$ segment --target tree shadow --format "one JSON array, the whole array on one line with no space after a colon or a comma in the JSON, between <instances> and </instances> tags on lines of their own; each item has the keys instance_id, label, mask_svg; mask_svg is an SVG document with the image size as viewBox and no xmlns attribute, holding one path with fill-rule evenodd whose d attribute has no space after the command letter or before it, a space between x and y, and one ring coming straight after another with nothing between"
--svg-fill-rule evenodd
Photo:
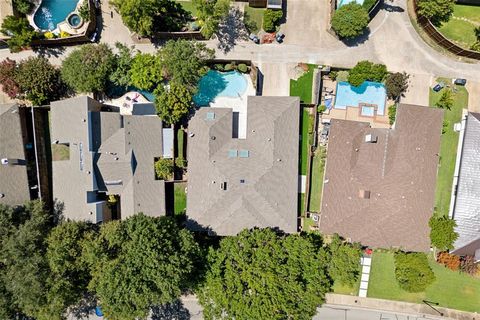
<instances>
[{"instance_id":1,"label":"tree shadow","mask_svg":"<svg viewBox=\"0 0 480 320\"><path fill-rule=\"evenodd\" d=\"M369 27L367 27L362 34L352 39L343 39L341 40L343 43L349 47L354 47L362 44L366 42L369 38L371 32Z\"/></svg>"},{"instance_id":2,"label":"tree shadow","mask_svg":"<svg viewBox=\"0 0 480 320\"><path fill-rule=\"evenodd\" d=\"M187 320L191 318L189 310L184 307L183 303L179 300L172 303L159 306L155 306L150 309L152 310L151 317L152 320L163 320L168 319L183 320Z\"/></svg>"},{"instance_id":3,"label":"tree shadow","mask_svg":"<svg viewBox=\"0 0 480 320\"><path fill-rule=\"evenodd\" d=\"M398 6L392 5L387 3L383 3L383 6L382 4L381 9L383 9L388 12L399 12L401 13L405 11L404 9Z\"/></svg>"},{"instance_id":4,"label":"tree shadow","mask_svg":"<svg viewBox=\"0 0 480 320\"><path fill-rule=\"evenodd\" d=\"M55 57L57 58L62 55L65 51L65 47L48 47L41 46L32 48L33 51L39 56L47 58Z\"/></svg>"},{"instance_id":5,"label":"tree shadow","mask_svg":"<svg viewBox=\"0 0 480 320\"><path fill-rule=\"evenodd\" d=\"M243 14L238 8L234 7L235 8L231 8L226 18L220 24L219 29L216 35L220 43L216 46L224 53L227 53L233 49L233 48L239 40L244 40L248 39L248 32L243 22Z\"/></svg>"},{"instance_id":6,"label":"tree shadow","mask_svg":"<svg viewBox=\"0 0 480 320\"><path fill-rule=\"evenodd\" d=\"M96 308L97 303L96 299L93 294L89 294L87 293L78 304L74 306L69 309L69 313L73 316L74 319L88 319L90 315L94 314L95 306Z\"/></svg>"}]
</instances>

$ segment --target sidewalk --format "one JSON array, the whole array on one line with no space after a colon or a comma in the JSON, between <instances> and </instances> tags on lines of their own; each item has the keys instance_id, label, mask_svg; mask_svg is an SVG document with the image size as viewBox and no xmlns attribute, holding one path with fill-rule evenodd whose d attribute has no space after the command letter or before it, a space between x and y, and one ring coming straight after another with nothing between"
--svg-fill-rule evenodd
<instances>
[{"instance_id":1,"label":"sidewalk","mask_svg":"<svg viewBox=\"0 0 480 320\"><path fill-rule=\"evenodd\" d=\"M397 301L369 298L364 298L353 296L334 294L330 293L326 295L326 305L332 305L339 306L346 308L356 309L360 308L375 310L379 310L396 313L407 314L417 316L428 317L428 319L445 319L468 320L480 320L480 314L466 312L434 306L439 312L436 311L432 308L425 304L417 304ZM443 317L438 313L442 313Z\"/></svg>"}]
</instances>

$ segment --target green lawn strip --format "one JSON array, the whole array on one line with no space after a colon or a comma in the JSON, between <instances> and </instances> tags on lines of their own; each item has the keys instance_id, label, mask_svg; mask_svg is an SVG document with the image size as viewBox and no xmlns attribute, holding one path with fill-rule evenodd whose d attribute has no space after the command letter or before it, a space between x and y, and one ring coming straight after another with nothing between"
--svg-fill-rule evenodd
<instances>
[{"instance_id":1,"label":"green lawn strip","mask_svg":"<svg viewBox=\"0 0 480 320\"><path fill-rule=\"evenodd\" d=\"M457 89L457 91L454 95L454 104L451 110L444 110L444 121L448 121L448 126L446 132L441 136L440 157L440 161L437 179L435 203L436 213L440 215L448 215L452 185L454 173L459 133L452 130L455 123L461 122L462 113L462 109L468 105L468 93L463 86L451 86ZM435 92L430 88L430 106L434 106L443 93L444 88L439 92ZM440 78L436 81L442 81L446 84L450 84L452 79Z\"/></svg>"},{"instance_id":2,"label":"green lawn strip","mask_svg":"<svg viewBox=\"0 0 480 320\"><path fill-rule=\"evenodd\" d=\"M393 253L385 253L375 252L373 256L368 289L368 297L411 302L416 303L422 303L422 300L426 300L439 303L439 306L472 312L480 312L480 280L457 271L452 271L436 263L431 259L430 264L435 274L436 278L435 282L427 288L425 292L419 293L410 293L403 290L398 286L394 273L394 262Z\"/></svg>"},{"instance_id":3,"label":"green lawn strip","mask_svg":"<svg viewBox=\"0 0 480 320\"><path fill-rule=\"evenodd\" d=\"M180 128L177 132L177 149L179 159L180 157L184 158L184 153L183 155L184 147L184 131L181 129Z\"/></svg>"},{"instance_id":4,"label":"green lawn strip","mask_svg":"<svg viewBox=\"0 0 480 320\"><path fill-rule=\"evenodd\" d=\"M312 166L312 171L310 183L309 211L314 212L320 212L321 201L322 197L322 190L324 174L325 167L326 153L326 148L320 145L315 152L313 159Z\"/></svg>"},{"instance_id":5,"label":"green lawn strip","mask_svg":"<svg viewBox=\"0 0 480 320\"><path fill-rule=\"evenodd\" d=\"M290 96L296 96L300 97L301 102L308 104L312 102L312 95L313 75L313 71L317 65L311 64L308 65L309 70L296 80L290 80Z\"/></svg>"},{"instance_id":6,"label":"green lawn strip","mask_svg":"<svg viewBox=\"0 0 480 320\"><path fill-rule=\"evenodd\" d=\"M261 30L262 29L263 21L263 16L265 9L263 8L253 8L249 6L246 6L245 9L244 14L244 18L245 20L247 16L251 21L254 21L256 27L250 31L255 33Z\"/></svg>"},{"instance_id":7,"label":"green lawn strip","mask_svg":"<svg viewBox=\"0 0 480 320\"><path fill-rule=\"evenodd\" d=\"M300 168L300 174L302 175L306 175L307 171L308 156L309 140L309 133L308 131L310 119L310 115L308 111L308 109L304 108L302 109L301 128L301 139Z\"/></svg>"},{"instance_id":8,"label":"green lawn strip","mask_svg":"<svg viewBox=\"0 0 480 320\"><path fill-rule=\"evenodd\" d=\"M185 191L186 183L175 183L174 186L174 214L177 215L181 215L185 213L186 207L186 195Z\"/></svg>"},{"instance_id":9,"label":"green lawn strip","mask_svg":"<svg viewBox=\"0 0 480 320\"><path fill-rule=\"evenodd\" d=\"M454 8L453 16L456 17L465 18L469 20L477 22L480 24L480 6L470 5L462 5L456 4Z\"/></svg>"},{"instance_id":10,"label":"green lawn strip","mask_svg":"<svg viewBox=\"0 0 480 320\"><path fill-rule=\"evenodd\" d=\"M303 217L305 216L305 209L304 207L305 195L300 193L298 195L298 205L299 215ZM305 230L309 230L307 229L305 228ZM309 219L304 219L307 220ZM313 224L313 221L312 222Z\"/></svg>"},{"instance_id":11,"label":"green lawn strip","mask_svg":"<svg viewBox=\"0 0 480 320\"><path fill-rule=\"evenodd\" d=\"M182 8L186 11L190 12L192 16L193 17L197 15L197 10L195 6L192 1L188 1L178 0L176 1L181 4Z\"/></svg>"},{"instance_id":12,"label":"green lawn strip","mask_svg":"<svg viewBox=\"0 0 480 320\"><path fill-rule=\"evenodd\" d=\"M457 44L463 47L468 49L476 40L475 31L475 25L469 21L465 21L453 18L451 18L448 22L443 24L438 30L447 38L453 41Z\"/></svg>"}]
</instances>

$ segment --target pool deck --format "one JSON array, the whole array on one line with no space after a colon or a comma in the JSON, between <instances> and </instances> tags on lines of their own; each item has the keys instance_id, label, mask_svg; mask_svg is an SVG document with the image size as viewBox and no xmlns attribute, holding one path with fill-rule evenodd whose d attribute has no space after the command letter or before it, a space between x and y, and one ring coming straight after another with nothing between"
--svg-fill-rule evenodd
<instances>
[{"instance_id":1,"label":"pool deck","mask_svg":"<svg viewBox=\"0 0 480 320\"><path fill-rule=\"evenodd\" d=\"M225 97L217 97L214 101L210 103L210 107L215 108L229 108L233 109L233 112L238 112L239 116L238 139L246 139L247 133L247 96L256 96L256 91L250 76L243 74L247 81L247 87L245 93L237 98Z\"/></svg>"}]
</instances>

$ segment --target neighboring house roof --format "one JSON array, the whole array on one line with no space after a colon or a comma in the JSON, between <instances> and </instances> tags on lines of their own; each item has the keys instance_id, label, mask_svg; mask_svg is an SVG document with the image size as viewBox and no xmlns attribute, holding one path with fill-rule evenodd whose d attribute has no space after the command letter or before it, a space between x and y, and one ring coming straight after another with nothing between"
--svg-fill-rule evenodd
<instances>
[{"instance_id":1,"label":"neighboring house roof","mask_svg":"<svg viewBox=\"0 0 480 320\"><path fill-rule=\"evenodd\" d=\"M453 252L460 255L473 255L477 252L477 259L480 259L480 113L469 113L467 118L461 158L458 185L454 210L453 217L457 224L456 231L459 236L454 245L455 248Z\"/></svg>"},{"instance_id":2,"label":"neighboring house roof","mask_svg":"<svg viewBox=\"0 0 480 320\"><path fill-rule=\"evenodd\" d=\"M6 158L11 159L17 159L22 161L26 161L24 136L26 136L25 127L19 111L19 107L14 104L5 104L0 106L0 159ZM0 204L15 205L19 205L23 204L30 199L30 192L26 164L14 165L4 165L0 164L0 194L4 195L0 199Z\"/></svg>"},{"instance_id":3,"label":"neighboring house roof","mask_svg":"<svg viewBox=\"0 0 480 320\"><path fill-rule=\"evenodd\" d=\"M332 119L329 137L320 222L320 230L327 234L337 233L367 246L385 248L395 247L415 251L428 251L430 246L428 221L433 212L439 149L443 115L443 111L438 109L403 104L398 107L394 129L373 129L366 123ZM377 143L366 143L366 135L372 135L373 140L377 139Z\"/></svg>"},{"instance_id":4,"label":"neighboring house roof","mask_svg":"<svg viewBox=\"0 0 480 320\"><path fill-rule=\"evenodd\" d=\"M165 215L165 198L164 181L155 179L154 158L162 156L163 149L162 122L157 116L141 115L122 116L117 112L104 110L101 104L89 97L79 97L51 103L51 133L52 141L67 145L69 149L69 158L62 161L53 161L53 194L56 199L64 203L64 214L67 218L79 220L104 221L103 213L105 201L105 194L120 194L121 216L125 218L139 212L154 216Z\"/></svg>"},{"instance_id":5,"label":"neighboring house roof","mask_svg":"<svg viewBox=\"0 0 480 320\"><path fill-rule=\"evenodd\" d=\"M247 139L232 138L235 125L232 109L224 108L202 108L198 110L189 125L190 137L188 143L188 182L187 205L188 226L194 230L207 230L219 235L235 235L244 228L261 227L277 227L281 230L291 233L297 231L299 126L299 99L295 97L248 97L247 129Z\"/></svg>"}]
</instances>

